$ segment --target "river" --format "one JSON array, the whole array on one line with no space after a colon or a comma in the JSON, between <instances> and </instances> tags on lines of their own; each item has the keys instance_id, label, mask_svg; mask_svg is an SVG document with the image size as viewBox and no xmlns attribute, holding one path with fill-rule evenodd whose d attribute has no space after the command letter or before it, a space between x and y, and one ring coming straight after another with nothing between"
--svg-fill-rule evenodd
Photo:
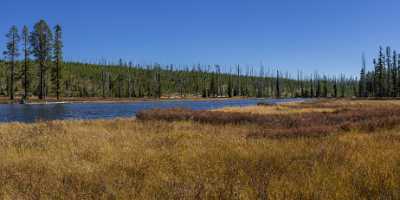
<instances>
[{"instance_id":1,"label":"river","mask_svg":"<svg viewBox=\"0 0 400 200\"><path fill-rule=\"evenodd\" d=\"M92 119L109 119L123 117L134 117L136 113L142 110L158 108L162 109L173 108L188 108L196 110L208 110L226 107L237 106L248 106L255 105L260 102L266 102L276 104L288 102L303 101L303 99L224 99L222 100L184 100L162 101L147 101L127 103L93 103L49 104L22 105L20 104L4 104L0 105L0 122L35 122L41 120L45 121L50 120L58 120L81 119L87 120Z\"/></svg>"}]
</instances>

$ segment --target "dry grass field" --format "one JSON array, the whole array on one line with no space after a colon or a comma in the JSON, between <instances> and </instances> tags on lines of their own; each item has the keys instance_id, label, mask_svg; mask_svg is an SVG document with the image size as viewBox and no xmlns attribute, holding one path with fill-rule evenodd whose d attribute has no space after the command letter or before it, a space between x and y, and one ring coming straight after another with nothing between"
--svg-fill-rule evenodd
<instances>
[{"instance_id":1,"label":"dry grass field","mask_svg":"<svg viewBox=\"0 0 400 200\"><path fill-rule=\"evenodd\" d=\"M41 122L31 124L13 123L0 125L0 199L400 199L400 101L370 101L327 100L310 103L301 103L276 106L261 106L245 108L229 108L213 111L169 110L151 110L140 113L136 119L97 120L93 121L63 121Z\"/></svg>"}]
</instances>

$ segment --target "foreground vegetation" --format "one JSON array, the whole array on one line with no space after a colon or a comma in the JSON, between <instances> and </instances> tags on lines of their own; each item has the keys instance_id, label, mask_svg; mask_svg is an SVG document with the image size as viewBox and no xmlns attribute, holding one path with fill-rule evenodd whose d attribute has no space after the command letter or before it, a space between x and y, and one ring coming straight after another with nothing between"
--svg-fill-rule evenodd
<instances>
[{"instance_id":1,"label":"foreground vegetation","mask_svg":"<svg viewBox=\"0 0 400 200\"><path fill-rule=\"evenodd\" d=\"M214 111L200 112L181 110L187 117L179 118L171 111L158 112L150 111L142 112L137 119L127 119L84 121L62 121L40 122L32 124L14 123L0 124L0 199L7 199L272 199L400 199L400 152L399 118L394 115L400 110L400 101L367 101L331 100L311 103L251 107L242 109L230 108Z\"/></svg>"}]
</instances>

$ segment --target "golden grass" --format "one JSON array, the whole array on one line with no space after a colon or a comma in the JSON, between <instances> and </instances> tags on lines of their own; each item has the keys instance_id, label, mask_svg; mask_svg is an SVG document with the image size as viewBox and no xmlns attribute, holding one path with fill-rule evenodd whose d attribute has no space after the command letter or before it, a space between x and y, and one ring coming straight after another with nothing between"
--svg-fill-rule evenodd
<instances>
[{"instance_id":1,"label":"golden grass","mask_svg":"<svg viewBox=\"0 0 400 200\"><path fill-rule=\"evenodd\" d=\"M340 99L336 100L332 99L333 100L324 100L312 101L303 103L299 102L291 102L282 104L270 105L244 106L246 107L226 107L213 110L216 111L238 113L264 114L294 114L316 112L334 112L343 107L349 108L354 107L366 107L371 105L376 106L376 105L387 106L400 106L400 101L398 100L344 100Z\"/></svg>"},{"instance_id":2,"label":"golden grass","mask_svg":"<svg viewBox=\"0 0 400 200\"><path fill-rule=\"evenodd\" d=\"M280 104L282 105L261 106L256 106L236 107L228 107L217 109L214 110L217 111L227 112L238 113L242 113L261 114L291 114L298 113L319 112L333 112L337 109L329 108L292 108L291 105L293 104Z\"/></svg>"},{"instance_id":3,"label":"golden grass","mask_svg":"<svg viewBox=\"0 0 400 200\"><path fill-rule=\"evenodd\" d=\"M365 133L355 130L342 134L335 134L320 138L246 139L249 130L255 129L259 125L249 124L236 125L228 124L213 125L188 121L171 122L153 121L140 121L133 119L119 119L115 120L41 122L33 124L12 123L0 125L0 199L400 199L400 136L398 128L371 133ZM351 105L388 104L393 102L347 102ZM293 106L312 107L324 107L319 104ZM346 102L327 102L326 105L345 104Z\"/></svg>"}]
</instances>

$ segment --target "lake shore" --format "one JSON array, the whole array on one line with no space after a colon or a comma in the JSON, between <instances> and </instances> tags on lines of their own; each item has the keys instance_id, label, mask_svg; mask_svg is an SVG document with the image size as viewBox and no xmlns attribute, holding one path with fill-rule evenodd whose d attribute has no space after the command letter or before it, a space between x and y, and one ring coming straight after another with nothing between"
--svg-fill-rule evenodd
<instances>
[{"instance_id":1,"label":"lake shore","mask_svg":"<svg viewBox=\"0 0 400 200\"><path fill-rule=\"evenodd\" d=\"M237 106L243 107L257 105L258 103L269 104L278 104L291 102L308 101L303 99L263 99L249 98L245 99L241 98L223 99L219 99L189 100L154 100L127 102L109 102L99 102L91 103L92 101L82 103L60 102L34 103L29 103L28 105L10 104L6 104L0 105L0 123L15 122L23 122L34 123L38 121L59 120L65 120L82 119L86 120L101 119L110 119L122 117L134 117L139 111L158 108L159 109L184 108L196 110L211 110L219 108Z\"/></svg>"},{"instance_id":2,"label":"lake shore","mask_svg":"<svg viewBox=\"0 0 400 200\"><path fill-rule=\"evenodd\" d=\"M116 103L136 103L154 101L214 101L227 100L250 99L261 99L270 100L276 98L270 97L259 98L255 97L219 97L209 97L205 98L196 96L181 97L177 96L172 97L150 98L146 97L142 98L113 98L91 97L64 97L58 100L54 97L48 97L44 100L40 100L36 97L32 97L26 102L29 104L68 104L75 103L79 104L92 103L105 103L109 104ZM377 100L381 101L400 100L400 97L396 98L378 98L372 97L368 98L350 97L345 98L298 98L301 99L312 100L329 99L333 99L356 100ZM21 100L21 97L16 97L16 99L12 100L5 96L0 96L0 104L20 104ZM296 99L294 98L285 98L288 99Z\"/></svg>"},{"instance_id":3,"label":"lake shore","mask_svg":"<svg viewBox=\"0 0 400 200\"><path fill-rule=\"evenodd\" d=\"M36 97L28 99L28 104L44 104L67 103L81 103L79 104L88 103L134 103L138 102L159 101L206 101L211 100L213 101L233 99L259 99L254 97L231 97L233 98L223 97L208 98L198 97L172 97L150 98L112 98L90 97L64 97L59 100L53 97L49 97L44 100L40 100ZM0 99L0 104L19 104L22 98L16 98L15 100L11 100L7 97L2 96ZM264 99L272 99L270 98L261 98Z\"/></svg>"},{"instance_id":4,"label":"lake shore","mask_svg":"<svg viewBox=\"0 0 400 200\"><path fill-rule=\"evenodd\" d=\"M322 100L317 102L295 103L280 105L255 106L244 108L226 108L210 111L166 110L162 112L144 111L135 119L51 121L30 124L20 123L0 124L0 197L7 199L30 199L37 197L48 199L81 199L89 196L94 199L112 198L117 199L229 199L239 196L244 199L266 198L271 199L308 199L315 197L322 199L361 199L398 198L400 185L399 177L400 147L399 123L400 101L374 101Z\"/></svg>"}]
</instances>

